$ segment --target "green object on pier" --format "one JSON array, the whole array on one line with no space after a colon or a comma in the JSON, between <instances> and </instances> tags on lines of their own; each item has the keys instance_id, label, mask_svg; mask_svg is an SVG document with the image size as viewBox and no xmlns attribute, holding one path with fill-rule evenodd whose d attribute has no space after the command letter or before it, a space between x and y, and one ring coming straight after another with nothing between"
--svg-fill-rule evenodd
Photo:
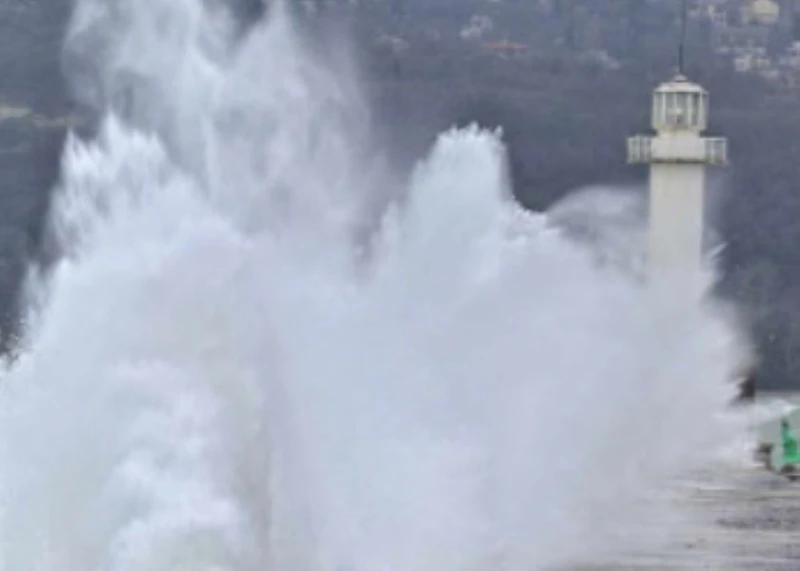
<instances>
[{"instance_id":1,"label":"green object on pier","mask_svg":"<svg viewBox=\"0 0 800 571\"><path fill-rule=\"evenodd\" d=\"M789 466L800 465L800 454L798 451L798 443L796 438L793 433L789 424L788 419L785 418L781 420L781 430L782 452L781 462L783 466Z\"/></svg>"}]
</instances>

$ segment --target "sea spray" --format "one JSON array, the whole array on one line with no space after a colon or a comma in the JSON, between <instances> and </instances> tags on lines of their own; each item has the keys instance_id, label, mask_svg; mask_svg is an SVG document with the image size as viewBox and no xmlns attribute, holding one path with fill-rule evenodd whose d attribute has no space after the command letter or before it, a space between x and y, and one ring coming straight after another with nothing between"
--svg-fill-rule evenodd
<instances>
[{"instance_id":1,"label":"sea spray","mask_svg":"<svg viewBox=\"0 0 800 571\"><path fill-rule=\"evenodd\" d=\"M234 42L221 13L189 0L79 0L67 50L97 70L92 102L106 116L95 140L68 142L49 226L61 257L44 274L24 352L4 378L0 412L0 568L42 571L137 570L323 571L533 569L585 560L617 546L638 495L692 465L728 436L728 427L715 418L727 405L740 350L735 332L710 302L694 306L646 289L622 271L597 265L594 256L541 214L524 213L513 201L500 134L471 128L443 133L393 205L372 221L371 201L393 178L375 166L359 111L363 104L349 77L311 52L284 13L275 13ZM120 77L137 77L123 110L110 96ZM365 226L376 228L366 257L356 238Z\"/></svg>"}]
</instances>

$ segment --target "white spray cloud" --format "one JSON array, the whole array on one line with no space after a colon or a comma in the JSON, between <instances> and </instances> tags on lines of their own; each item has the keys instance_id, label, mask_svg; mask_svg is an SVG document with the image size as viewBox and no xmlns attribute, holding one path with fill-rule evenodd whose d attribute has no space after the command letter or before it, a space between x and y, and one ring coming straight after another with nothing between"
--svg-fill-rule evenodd
<instances>
[{"instance_id":1,"label":"white spray cloud","mask_svg":"<svg viewBox=\"0 0 800 571\"><path fill-rule=\"evenodd\" d=\"M103 93L119 69L135 68L145 93L122 122L110 112L96 141L68 143L51 223L64 255L50 275L25 352L5 377L0 409L0 568L42 571L126 570L339 571L543 568L601 554L639 491L691 465L728 433L715 418L731 397L730 376L740 350L734 332L710 304L690 305L644 290L622 273L597 266L588 250L563 236L544 215L522 213L511 197L504 148L497 135L474 128L444 133L411 179L405 203L386 212L369 261L352 244L380 176L365 161L359 97L347 78L321 65L279 13L238 44L226 38L215 14L188 0L80 0L69 45L93 38Z\"/></svg>"}]
</instances>

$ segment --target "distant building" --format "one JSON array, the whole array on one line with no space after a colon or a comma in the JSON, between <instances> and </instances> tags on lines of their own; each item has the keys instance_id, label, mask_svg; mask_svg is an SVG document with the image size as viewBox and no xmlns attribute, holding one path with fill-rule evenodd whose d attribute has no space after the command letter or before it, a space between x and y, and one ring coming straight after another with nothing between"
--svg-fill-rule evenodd
<instances>
[{"instance_id":1,"label":"distant building","mask_svg":"<svg viewBox=\"0 0 800 571\"><path fill-rule=\"evenodd\" d=\"M780 58L779 62L782 67L798 71L800 71L800 41L795 41L787 50L785 54Z\"/></svg>"},{"instance_id":2,"label":"distant building","mask_svg":"<svg viewBox=\"0 0 800 571\"><path fill-rule=\"evenodd\" d=\"M780 4L774 0L749 0L742 6L741 13L742 23L746 25L774 26L778 24L780 20L781 10Z\"/></svg>"},{"instance_id":3,"label":"distant building","mask_svg":"<svg viewBox=\"0 0 800 571\"><path fill-rule=\"evenodd\" d=\"M800 41L795 41L786 51L782 57L778 61L781 79L786 87L794 90L800 87Z\"/></svg>"},{"instance_id":4,"label":"distant building","mask_svg":"<svg viewBox=\"0 0 800 571\"><path fill-rule=\"evenodd\" d=\"M459 34L462 39L467 40L479 40L494 29L494 21L488 16L480 14L477 14L472 16L468 24L460 30Z\"/></svg>"},{"instance_id":5,"label":"distant building","mask_svg":"<svg viewBox=\"0 0 800 571\"><path fill-rule=\"evenodd\" d=\"M746 50L750 51L762 48L766 49L769 44L771 29L761 26L725 26L715 28L713 34L713 43L716 52L721 55L727 55L738 53L742 50Z\"/></svg>"},{"instance_id":6,"label":"distant building","mask_svg":"<svg viewBox=\"0 0 800 571\"><path fill-rule=\"evenodd\" d=\"M622 67L622 63L611 55L606 50L598 49L593 49L585 51L580 57L580 60L585 63L591 64L607 70L617 70Z\"/></svg>"},{"instance_id":7,"label":"distant building","mask_svg":"<svg viewBox=\"0 0 800 571\"><path fill-rule=\"evenodd\" d=\"M528 45L520 43L505 40L497 42L485 43L482 46L485 51L504 59L518 59L526 57L528 54Z\"/></svg>"},{"instance_id":8,"label":"distant building","mask_svg":"<svg viewBox=\"0 0 800 571\"><path fill-rule=\"evenodd\" d=\"M766 72L772 69L772 62L767 53L766 47L762 46L754 46L750 45L735 49L733 62L736 70L741 73L756 72Z\"/></svg>"},{"instance_id":9,"label":"distant building","mask_svg":"<svg viewBox=\"0 0 800 571\"><path fill-rule=\"evenodd\" d=\"M693 20L704 20L709 22L716 27L723 27L727 26L731 23L730 12L730 4L728 0L698 0L689 11L689 17Z\"/></svg>"}]
</instances>

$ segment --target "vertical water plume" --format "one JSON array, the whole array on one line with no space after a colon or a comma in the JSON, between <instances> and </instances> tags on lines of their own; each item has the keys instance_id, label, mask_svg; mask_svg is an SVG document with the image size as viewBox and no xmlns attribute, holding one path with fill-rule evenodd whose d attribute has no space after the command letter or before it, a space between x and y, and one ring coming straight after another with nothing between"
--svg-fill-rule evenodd
<instances>
[{"instance_id":1,"label":"vertical water plume","mask_svg":"<svg viewBox=\"0 0 800 571\"><path fill-rule=\"evenodd\" d=\"M624 525L635 494L691 465L728 434L716 418L732 394L728 381L740 350L734 332L712 304L688 305L643 289L621 271L597 265L587 248L565 237L546 215L525 213L513 201L501 135L474 128L445 132L411 177L403 199L372 220L374 194L384 193L392 178L372 161L368 120L355 80L309 49L280 10L238 38L219 4L187 0L79 0L68 42L71 60L97 72L83 94L105 116L96 139L70 139L50 223L61 254L47 278L25 351L4 378L0 407L0 568L50 571L120 570L313 571L528 569L569 563L608 549L615 525ZM364 225L377 227L365 258L357 241ZM113 94L132 76L122 107Z\"/></svg>"}]
</instances>

